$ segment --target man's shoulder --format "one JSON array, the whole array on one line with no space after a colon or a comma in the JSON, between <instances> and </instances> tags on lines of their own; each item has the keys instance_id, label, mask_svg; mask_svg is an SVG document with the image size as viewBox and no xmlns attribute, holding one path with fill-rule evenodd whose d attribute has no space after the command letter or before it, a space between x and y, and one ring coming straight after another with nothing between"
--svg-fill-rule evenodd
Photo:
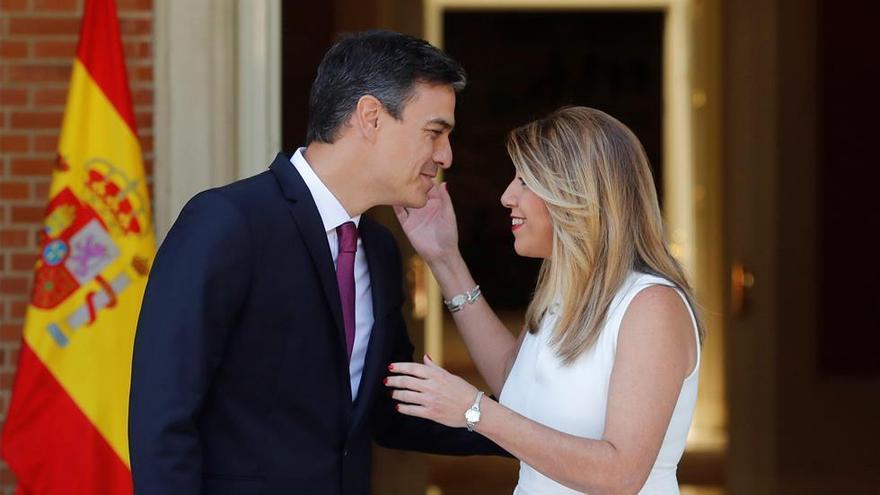
<instances>
[{"instance_id":1,"label":"man's shoulder","mask_svg":"<svg viewBox=\"0 0 880 495\"><path fill-rule=\"evenodd\" d=\"M188 203L188 207L214 208L221 205L238 210L244 213L251 211L265 211L267 204L281 197L271 175L268 171L221 186L203 190L191 198Z\"/></svg>"},{"instance_id":2,"label":"man's shoulder","mask_svg":"<svg viewBox=\"0 0 880 495\"><path fill-rule=\"evenodd\" d=\"M234 200L245 200L252 201L260 199L268 199L280 194L278 186L271 172L267 170L253 176L235 181L215 189L218 192Z\"/></svg>"}]
</instances>

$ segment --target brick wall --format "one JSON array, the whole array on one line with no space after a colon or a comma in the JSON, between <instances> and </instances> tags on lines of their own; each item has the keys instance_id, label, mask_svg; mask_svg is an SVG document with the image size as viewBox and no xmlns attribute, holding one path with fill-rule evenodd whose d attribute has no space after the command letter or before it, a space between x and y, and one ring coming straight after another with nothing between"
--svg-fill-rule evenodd
<instances>
[{"instance_id":1,"label":"brick wall","mask_svg":"<svg viewBox=\"0 0 880 495\"><path fill-rule=\"evenodd\" d=\"M24 317L32 281L32 269L37 253L37 232L41 227L75 50L84 0L0 0L0 301L0 424L4 423L17 362ZM138 129L148 175L152 176L153 142L152 118L153 107L152 0L116 0ZM15 485L14 475L0 462L0 494L13 494Z\"/></svg>"}]
</instances>

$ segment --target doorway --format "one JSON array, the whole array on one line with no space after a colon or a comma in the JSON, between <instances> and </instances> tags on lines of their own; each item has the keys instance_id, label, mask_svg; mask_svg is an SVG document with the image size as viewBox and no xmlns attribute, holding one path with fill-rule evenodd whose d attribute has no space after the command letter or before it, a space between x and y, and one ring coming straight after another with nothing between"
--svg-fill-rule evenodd
<instances>
[{"instance_id":1,"label":"doorway","mask_svg":"<svg viewBox=\"0 0 880 495\"><path fill-rule=\"evenodd\" d=\"M686 268L697 291L710 336L704 349L700 396L686 456L680 467L680 482L719 488L723 483L726 436L726 407L724 400L722 304L723 284L718 193L717 136L717 106L712 63L704 63L715 45L695 47L695 38L710 37L712 13L687 1L647 2L556 2L427 0L424 11L426 38L463 64L470 79L457 107L457 129L452 139L456 161L445 177L456 205L462 252L483 292L511 331L519 332L540 262L517 257L513 251L507 214L498 199L514 173L504 148L507 131L565 105L583 105L602 109L628 125L640 137L650 160L673 251ZM428 463L429 494L509 493L517 476L518 463L495 460L482 461L430 457ZM482 383L450 318L443 309L439 291L428 274L424 291L415 290L424 296L425 346L428 353L451 371L477 384Z\"/></svg>"}]
</instances>

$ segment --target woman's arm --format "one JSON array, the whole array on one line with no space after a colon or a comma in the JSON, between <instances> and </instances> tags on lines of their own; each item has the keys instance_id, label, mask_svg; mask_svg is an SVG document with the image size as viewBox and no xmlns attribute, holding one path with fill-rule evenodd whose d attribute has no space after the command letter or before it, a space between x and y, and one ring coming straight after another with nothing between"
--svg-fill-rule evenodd
<instances>
[{"instance_id":1,"label":"woman's arm","mask_svg":"<svg viewBox=\"0 0 880 495\"><path fill-rule=\"evenodd\" d=\"M402 226L413 246L430 267L440 286L444 299L450 299L456 295L469 291L477 286L458 249L457 223L450 198L445 183L430 189L426 206L419 209L406 209L395 206L395 211ZM502 323L482 296L474 304L466 304L462 310L452 314L453 318L478 370L495 395L499 395L518 351L522 336L518 340Z\"/></svg>"},{"instance_id":2,"label":"woman's arm","mask_svg":"<svg viewBox=\"0 0 880 495\"><path fill-rule=\"evenodd\" d=\"M526 330L521 331L519 338L515 337L501 321L483 297L472 304L466 304L462 310L451 314L475 365L495 396L499 396L517 354ZM476 285L462 257L456 252L457 257L447 260L440 260L431 264L431 269L440 286L444 299L449 299L456 295L473 289Z\"/></svg>"},{"instance_id":3,"label":"woman's arm","mask_svg":"<svg viewBox=\"0 0 880 495\"><path fill-rule=\"evenodd\" d=\"M644 483L655 461L664 437L684 379L696 364L696 345L690 315L677 293L668 287L651 287L641 292L632 302L621 325L615 362L611 377L604 433L602 439L589 439L563 433L528 419L490 399L483 399L481 418L475 429L543 474L575 490L598 494L636 493ZM392 397L404 403L399 406L400 413L427 418L452 426L465 426L464 413L473 401L477 389L429 362L425 365L395 363L393 371L410 375L390 377L387 385L397 388Z\"/></svg>"}]
</instances>

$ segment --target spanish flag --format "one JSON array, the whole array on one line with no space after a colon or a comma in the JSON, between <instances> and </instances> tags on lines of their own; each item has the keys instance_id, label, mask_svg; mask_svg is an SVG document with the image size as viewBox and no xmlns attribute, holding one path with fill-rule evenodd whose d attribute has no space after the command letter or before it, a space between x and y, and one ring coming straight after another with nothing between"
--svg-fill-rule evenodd
<instances>
[{"instance_id":1,"label":"spanish flag","mask_svg":"<svg viewBox=\"0 0 880 495\"><path fill-rule=\"evenodd\" d=\"M2 434L2 455L18 478L20 495L67 494L119 494L132 492L127 435L128 402L133 344L139 309L155 249L148 192L127 79L114 0L87 0L58 149L58 164L53 176L36 265L32 297L27 312L20 358L8 417Z\"/></svg>"}]
</instances>

